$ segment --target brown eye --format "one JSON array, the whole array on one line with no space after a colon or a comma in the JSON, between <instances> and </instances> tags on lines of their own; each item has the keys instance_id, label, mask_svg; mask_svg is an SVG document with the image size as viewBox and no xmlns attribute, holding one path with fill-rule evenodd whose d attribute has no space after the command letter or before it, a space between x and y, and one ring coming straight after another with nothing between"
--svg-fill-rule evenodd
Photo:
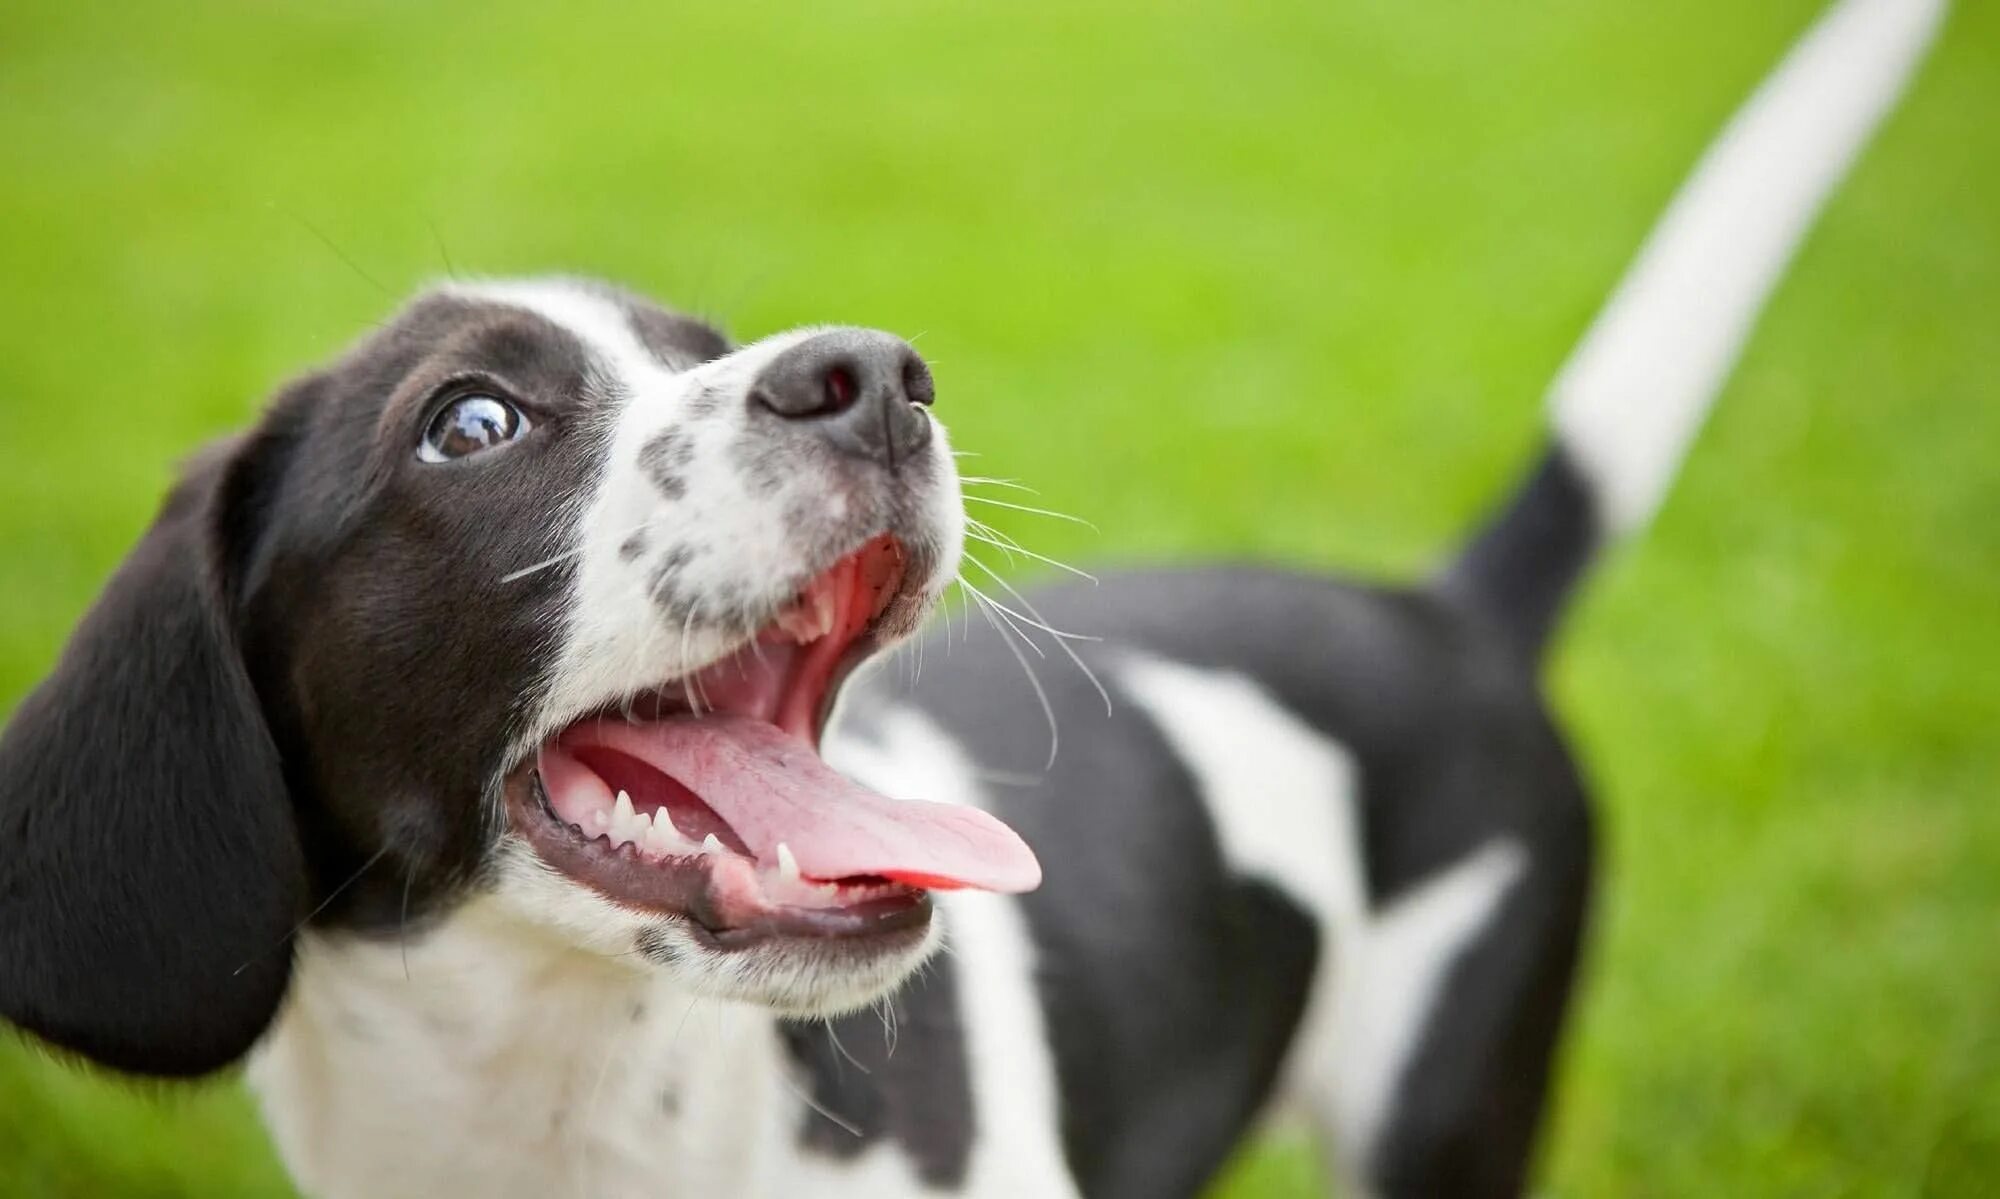
<instances>
[{"instance_id":1,"label":"brown eye","mask_svg":"<svg viewBox=\"0 0 2000 1199\"><path fill-rule=\"evenodd\" d=\"M471 394L454 399L437 413L425 433L419 448L419 459L428 462L440 462L461 458L514 440L528 431L530 425L513 405L489 395Z\"/></svg>"}]
</instances>

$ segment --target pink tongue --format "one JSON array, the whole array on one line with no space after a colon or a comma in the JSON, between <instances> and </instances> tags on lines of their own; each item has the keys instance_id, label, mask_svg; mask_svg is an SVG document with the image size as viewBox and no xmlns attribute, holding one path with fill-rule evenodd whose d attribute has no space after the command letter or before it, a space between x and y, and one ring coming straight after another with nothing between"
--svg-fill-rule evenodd
<instances>
[{"instance_id":1,"label":"pink tongue","mask_svg":"<svg viewBox=\"0 0 2000 1199\"><path fill-rule=\"evenodd\" d=\"M778 843L787 844L805 877L824 880L875 874L929 889L972 888L1005 893L1032 891L1041 882L1041 869L1031 849L1008 827L983 811L958 805L891 799L860 786L833 771L808 744L764 720L721 714L643 724L608 721L580 726L562 739L567 750L599 745L639 759L682 783L728 823L751 853L765 863L775 862Z\"/></svg>"}]
</instances>

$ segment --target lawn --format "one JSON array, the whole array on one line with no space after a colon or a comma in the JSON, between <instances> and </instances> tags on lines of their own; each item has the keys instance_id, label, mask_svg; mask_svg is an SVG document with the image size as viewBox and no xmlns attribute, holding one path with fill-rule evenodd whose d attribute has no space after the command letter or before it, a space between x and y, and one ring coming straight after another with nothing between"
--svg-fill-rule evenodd
<instances>
[{"instance_id":1,"label":"lawn","mask_svg":"<svg viewBox=\"0 0 2000 1199\"><path fill-rule=\"evenodd\" d=\"M831 319L920 335L958 443L1099 531L1021 517L1003 526L1044 553L1093 562L1238 554L1399 576L1424 569L1513 477L1541 433L1539 393L1695 153L1817 8L1813 1L1315 3L690 5L307 3L108 5L9 0L0 25L0 711L34 683L193 445L244 422L279 380L337 349L428 277L552 270L601 273L716 318L742 336ZM1655 528L1605 564L1554 654L1549 683L1601 797L1609 865L1544 1160L1551 1195L1980 1195L2000 1176L2000 417L2000 5L1957 11L1929 68L1802 252ZM282 1178L236 1084L153 1092L75 1074L0 1038L0 1195L278 1193ZM1221 1190L1232 1199L1315 1193L1304 1153L1284 1140L1252 1154Z\"/></svg>"}]
</instances>

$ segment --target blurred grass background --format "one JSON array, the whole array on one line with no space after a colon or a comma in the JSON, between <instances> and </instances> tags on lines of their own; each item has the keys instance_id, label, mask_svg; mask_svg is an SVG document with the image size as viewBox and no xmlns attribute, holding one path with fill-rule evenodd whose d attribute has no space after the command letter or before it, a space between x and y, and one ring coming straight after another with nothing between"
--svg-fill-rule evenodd
<instances>
[{"instance_id":1,"label":"blurred grass background","mask_svg":"<svg viewBox=\"0 0 2000 1199\"><path fill-rule=\"evenodd\" d=\"M10 0L0 30L0 711L32 686L193 445L246 421L276 382L335 351L421 281L446 274L573 270L612 277L755 334L834 319L920 334L958 442L1102 533L1022 517L1003 526L1041 551L1092 562L1232 553L1396 575L1421 570L1512 480L1542 430L1538 394L1699 148L1817 9L1814 1L1320 3L707 5L270 3L119 6ZM1602 795L1609 869L1543 1170L1551 1195L1990 1195L2000 1163L2000 585L2000 11L1964 3L1918 85L1803 251L1656 528L1605 567L1563 637L1550 685ZM0 1194L281 1194L283 1179L236 1085L155 1092L88 1078L0 1040ZM1305 1152L1282 1140L1250 1154L1221 1190L1233 1199L1316 1193Z\"/></svg>"}]
</instances>

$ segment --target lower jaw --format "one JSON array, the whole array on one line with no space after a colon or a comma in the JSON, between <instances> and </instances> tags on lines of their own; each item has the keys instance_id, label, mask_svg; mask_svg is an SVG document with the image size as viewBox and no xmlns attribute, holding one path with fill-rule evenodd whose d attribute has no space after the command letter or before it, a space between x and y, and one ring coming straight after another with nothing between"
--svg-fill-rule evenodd
<instances>
[{"instance_id":1,"label":"lower jaw","mask_svg":"<svg viewBox=\"0 0 2000 1199\"><path fill-rule=\"evenodd\" d=\"M617 905L643 913L677 919L697 942L715 951L737 951L785 943L837 945L851 952L892 954L914 947L928 935L933 905L927 891L904 887L854 903L817 907L770 906L761 910L721 912L709 884L708 870L698 864L664 864L643 860L630 844L613 850L578 833L551 811L537 773L526 767L509 780L506 790L508 815L514 830L544 864Z\"/></svg>"}]
</instances>

